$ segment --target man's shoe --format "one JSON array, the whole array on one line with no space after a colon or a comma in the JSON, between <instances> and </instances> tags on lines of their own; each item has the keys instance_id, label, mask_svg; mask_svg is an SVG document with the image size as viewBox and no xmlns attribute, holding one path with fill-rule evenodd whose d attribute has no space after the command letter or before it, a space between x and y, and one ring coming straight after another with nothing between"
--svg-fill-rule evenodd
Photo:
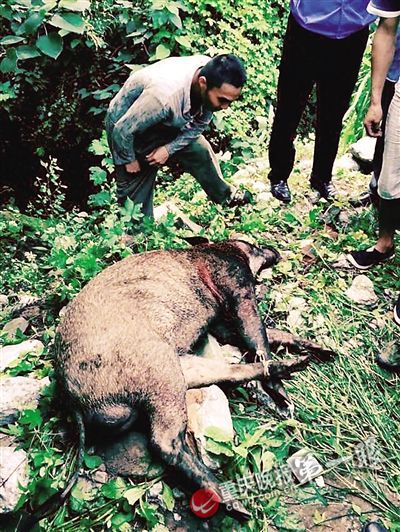
<instances>
[{"instance_id":1,"label":"man's shoe","mask_svg":"<svg viewBox=\"0 0 400 532\"><path fill-rule=\"evenodd\" d=\"M243 190L237 189L233 194L231 198L226 202L226 206L231 207L243 206L249 204L253 202L253 195L247 190Z\"/></svg>"},{"instance_id":2,"label":"man's shoe","mask_svg":"<svg viewBox=\"0 0 400 532\"><path fill-rule=\"evenodd\" d=\"M399 296L395 306L394 309L394 320L398 326L399 324L400 326L400 296Z\"/></svg>"},{"instance_id":3,"label":"man's shoe","mask_svg":"<svg viewBox=\"0 0 400 532\"><path fill-rule=\"evenodd\" d=\"M400 372L400 347L397 342L393 341L388 344L381 353L376 356L376 360L379 366L389 371L396 372Z\"/></svg>"},{"instance_id":4,"label":"man's shoe","mask_svg":"<svg viewBox=\"0 0 400 532\"><path fill-rule=\"evenodd\" d=\"M370 268L394 257L394 247L385 253L381 253L373 247L366 250L359 251L355 251L350 253L346 256L347 260L355 267L361 270L366 270Z\"/></svg>"},{"instance_id":5,"label":"man's shoe","mask_svg":"<svg viewBox=\"0 0 400 532\"><path fill-rule=\"evenodd\" d=\"M369 521L363 525L361 532L388 532L388 531L384 526L377 522Z\"/></svg>"},{"instance_id":6,"label":"man's shoe","mask_svg":"<svg viewBox=\"0 0 400 532\"><path fill-rule=\"evenodd\" d=\"M350 201L350 205L356 208L370 205L372 202L371 194L369 190L361 193L359 197L355 199L351 199Z\"/></svg>"},{"instance_id":7,"label":"man's shoe","mask_svg":"<svg viewBox=\"0 0 400 532\"><path fill-rule=\"evenodd\" d=\"M282 180L281 181L271 182L271 194L277 199L285 203L290 203L291 199L291 195L290 190L286 181Z\"/></svg>"},{"instance_id":8,"label":"man's shoe","mask_svg":"<svg viewBox=\"0 0 400 532\"><path fill-rule=\"evenodd\" d=\"M310 185L311 183L311 187L319 193L321 197L329 201L331 201L335 199L337 195L337 192L335 187L331 181L328 182L316 181L311 180Z\"/></svg>"}]
</instances>

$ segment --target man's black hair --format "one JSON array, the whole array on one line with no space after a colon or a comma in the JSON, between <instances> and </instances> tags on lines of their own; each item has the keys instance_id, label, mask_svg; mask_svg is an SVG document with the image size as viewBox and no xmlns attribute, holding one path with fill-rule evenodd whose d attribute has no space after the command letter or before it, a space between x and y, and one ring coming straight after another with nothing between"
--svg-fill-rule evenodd
<instances>
[{"instance_id":1,"label":"man's black hair","mask_svg":"<svg viewBox=\"0 0 400 532\"><path fill-rule=\"evenodd\" d=\"M239 88L243 86L247 79L245 68L243 64L239 58L233 54L221 54L211 59L200 71L199 75L204 76L207 80L207 86L209 90L215 87L221 87L222 83L227 83Z\"/></svg>"}]
</instances>

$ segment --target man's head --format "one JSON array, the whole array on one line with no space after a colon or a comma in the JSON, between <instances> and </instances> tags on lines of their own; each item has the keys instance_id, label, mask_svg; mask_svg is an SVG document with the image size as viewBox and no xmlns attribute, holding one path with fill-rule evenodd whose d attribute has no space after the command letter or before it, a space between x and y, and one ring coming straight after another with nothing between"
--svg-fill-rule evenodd
<instances>
[{"instance_id":1,"label":"man's head","mask_svg":"<svg viewBox=\"0 0 400 532\"><path fill-rule=\"evenodd\" d=\"M213 58L200 70L198 80L202 102L205 107L212 111L216 111L228 108L230 104L240 96L241 90L247 79L245 69L239 58L232 54L222 54Z\"/></svg>"}]
</instances>

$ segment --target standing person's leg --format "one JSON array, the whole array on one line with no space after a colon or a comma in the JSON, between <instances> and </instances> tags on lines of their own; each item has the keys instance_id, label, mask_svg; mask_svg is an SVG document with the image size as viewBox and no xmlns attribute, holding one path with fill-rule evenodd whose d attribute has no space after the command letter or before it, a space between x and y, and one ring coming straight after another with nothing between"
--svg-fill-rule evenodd
<instances>
[{"instance_id":1,"label":"standing person's leg","mask_svg":"<svg viewBox=\"0 0 400 532\"><path fill-rule=\"evenodd\" d=\"M338 149L343 118L349 106L352 93L356 83L361 62L368 38L368 27L342 40L329 39L326 46L324 56L320 55L318 68L319 72L317 83L317 123L313 165L311 179L311 186L319 192L321 196L330 199L334 197L335 190L331 182L332 178L332 170Z\"/></svg>"},{"instance_id":2,"label":"standing person's leg","mask_svg":"<svg viewBox=\"0 0 400 532\"><path fill-rule=\"evenodd\" d=\"M313 42L319 37L300 27L290 14L284 41L277 92L277 104L269 146L269 158L271 169L269 176L272 194L282 201L290 202L290 193L286 183L293 168L295 157L294 141L299 123L314 83L313 68Z\"/></svg>"},{"instance_id":3,"label":"standing person's leg","mask_svg":"<svg viewBox=\"0 0 400 532\"><path fill-rule=\"evenodd\" d=\"M394 236L396 229L400 229L400 84L396 84L396 91L391 103L388 114L385 135L385 142L383 156L383 162L381 174L378 183L378 193L380 198L379 213L379 237L377 242L373 248L357 252L353 252L348 255L349 261L355 266L360 269L367 269L394 256Z\"/></svg>"},{"instance_id":4,"label":"standing person's leg","mask_svg":"<svg viewBox=\"0 0 400 532\"><path fill-rule=\"evenodd\" d=\"M192 175L200 184L212 201L219 203L228 203L234 194L235 189L224 180L217 158L209 142L201 135L199 138L191 143L185 148L176 153L173 158L179 162L184 170Z\"/></svg>"}]
</instances>

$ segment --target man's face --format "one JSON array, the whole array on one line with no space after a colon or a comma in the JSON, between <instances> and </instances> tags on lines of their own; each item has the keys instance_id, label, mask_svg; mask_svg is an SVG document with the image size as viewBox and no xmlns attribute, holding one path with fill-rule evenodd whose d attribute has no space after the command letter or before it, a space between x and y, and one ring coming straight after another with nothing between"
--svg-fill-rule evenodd
<instances>
[{"instance_id":1,"label":"man's face","mask_svg":"<svg viewBox=\"0 0 400 532\"><path fill-rule=\"evenodd\" d=\"M213 112L226 109L230 106L230 104L239 98L242 89L228 83L224 83L219 87L214 87L211 89L207 89L207 80L202 76L199 80L200 81L202 100L204 107Z\"/></svg>"}]
</instances>

